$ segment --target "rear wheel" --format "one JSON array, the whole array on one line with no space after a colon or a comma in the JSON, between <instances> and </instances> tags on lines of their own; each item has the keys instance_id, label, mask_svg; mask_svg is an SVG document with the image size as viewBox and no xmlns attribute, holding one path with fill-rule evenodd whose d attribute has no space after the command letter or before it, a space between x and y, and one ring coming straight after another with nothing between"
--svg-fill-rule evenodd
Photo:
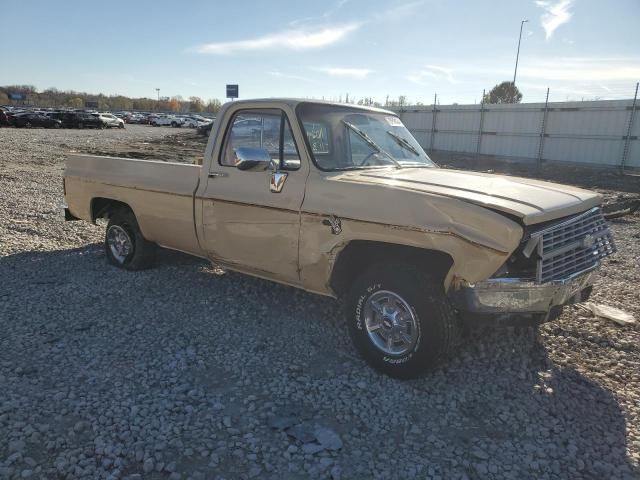
<instances>
[{"instance_id":1,"label":"rear wheel","mask_svg":"<svg viewBox=\"0 0 640 480\"><path fill-rule=\"evenodd\" d=\"M144 239L140 230L134 214L128 210L121 210L113 215L110 219L106 229L104 246L106 257L109 263L123 269L130 270L142 270L150 267L154 260L156 245Z\"/></svg>"},{"instance_id":2,"label":"rear wheel","mask_svg":"<svg viewBox=\"0 0 640 480\"><path fill-rule=\"evenodd\" d=\"M84 126L83 122L79 122L77 126L78 129L83 129L84 127Z\"/></svg>"},{"instance_id":3,"label":"rear wheel","mask_svg":"<svg viewBox=\"0 0 640 480\"><path fill-rule=\"evenodd\" d=\"M440 280L408 264L383 263L372 267L361 274L354 283L348 295L346 305L346 315L351 338L360 355L374 368L388 375L399 378L412 378L420 376L439 365L448 355L452 347L457 329L457 320L445 294Z\"/></svg>"}]
</instances>

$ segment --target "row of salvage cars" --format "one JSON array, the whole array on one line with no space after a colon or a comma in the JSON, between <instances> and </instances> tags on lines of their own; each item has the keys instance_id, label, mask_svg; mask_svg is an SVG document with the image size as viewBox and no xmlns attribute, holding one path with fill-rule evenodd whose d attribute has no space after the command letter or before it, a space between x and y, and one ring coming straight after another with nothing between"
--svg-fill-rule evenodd
<instances>
[{"instance_id":1,"label":"row of salvage cars","mask_svg":"<svg viewBox=\"0 0 640 480\"><path fill-rule=\"evenodd\" d=\"M57 111L12 111L0 109L0 126L13 126L19 128L31 128L35 127L52 128L77 128L81 129L86 128L125 128L125 121L108 112Z\"/></svg>"}]
</instances>

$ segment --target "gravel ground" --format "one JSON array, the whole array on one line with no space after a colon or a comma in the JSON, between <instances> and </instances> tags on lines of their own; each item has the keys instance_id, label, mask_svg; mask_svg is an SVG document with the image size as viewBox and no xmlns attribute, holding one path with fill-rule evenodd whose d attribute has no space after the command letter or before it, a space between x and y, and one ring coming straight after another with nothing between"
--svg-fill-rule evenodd
<instances>
[{"instance_id":1,"label":"gravel ground","mask_svg":"<svg viewBox=\"0 0 640 480\"><path fill-rule=\"evenodd\" d=\"M258 479L411 479L493 479L640 478L640 326L622 327L604 319L586 318L580 308L570 308L557 320L538 329L475 329L446 366L420 381L398 381L378 375L355 356L335 302L329 299L221 270L199 260L168 252L161 255L157 269L133 273L106 266L101 244L103 229L80 222L61 221L63 155L70 151L135 151L185 147L172 129L132 126L123 131L0 129L0 474L0 478ZM593 300L625 309L640 319L640 215L619 219L612 224L620 253L603 265ZM607 192L612 199L619 195L613 181ZM625 184L621 190L627 195L635 192Z\"/></svg>"}]
</instances>

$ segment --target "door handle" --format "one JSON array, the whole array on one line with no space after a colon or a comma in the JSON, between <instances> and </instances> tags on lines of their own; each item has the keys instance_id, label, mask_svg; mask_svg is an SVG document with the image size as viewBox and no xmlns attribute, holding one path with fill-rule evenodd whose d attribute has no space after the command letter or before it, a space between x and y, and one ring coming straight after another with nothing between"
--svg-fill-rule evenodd
<instances>
[{"instance_id":1,"label":"door handle","mask_svg":"<svg viewBox=\"0 0 640 480\"><path fill-rule=\"evenodd\" d=\"M283 187L288 176L287 172L275 171L271 173L270 180L270 191L273 193L280 193Z\"/></svg>"},{"instance_id":2,"label":"door handle","mask_svg":"<svg viewBox=\"0 0 640 480\"><path fill-rule=\"evenodd\" d=\"M208 176L209 178L222 177L226 177L227 175L226 173L222 172L209 172Z\"/></svg>"}]
</instances>

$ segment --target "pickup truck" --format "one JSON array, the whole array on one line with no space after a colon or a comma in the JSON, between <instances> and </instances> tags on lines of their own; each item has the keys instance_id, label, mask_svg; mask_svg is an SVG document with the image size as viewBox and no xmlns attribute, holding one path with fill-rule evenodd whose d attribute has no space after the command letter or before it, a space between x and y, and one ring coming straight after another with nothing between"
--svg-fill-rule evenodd
<instances>
[{"instance_id":1,"label":"pickup truck","mask_svg":"<svg viewBox=\"0 0 640 480\"><path fill-rule=\"evenodd\" d=\"M107 220L104 245L107 262L129 271L150 267L157 246L188 252L230 269L342 300L351 338L359 354L373 367L397 378L417 377L440 363L451 352L456 334L465 322L524 323L533 325L558 317L563 306L588 299L601 259L615 252L614 240L600 210L601 196L590 191L536 180L438 168L393 112L375 108L293 99L268 99L231 102L224 106L213 127L201 162L193 164L81 155L68 156L64 173L65 219Z\"/></svg>"}]
</instances>

